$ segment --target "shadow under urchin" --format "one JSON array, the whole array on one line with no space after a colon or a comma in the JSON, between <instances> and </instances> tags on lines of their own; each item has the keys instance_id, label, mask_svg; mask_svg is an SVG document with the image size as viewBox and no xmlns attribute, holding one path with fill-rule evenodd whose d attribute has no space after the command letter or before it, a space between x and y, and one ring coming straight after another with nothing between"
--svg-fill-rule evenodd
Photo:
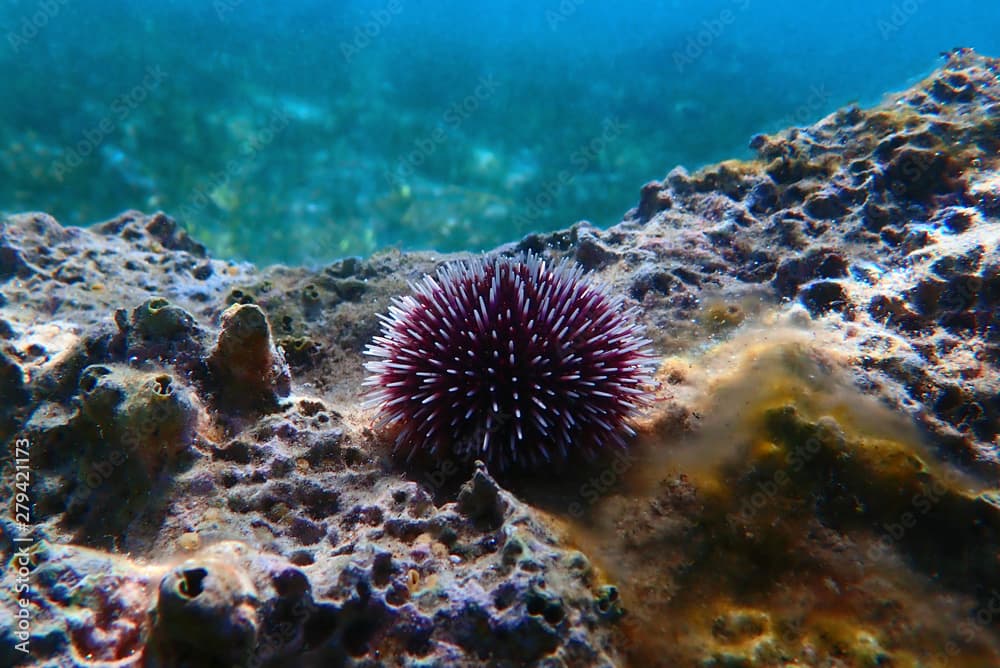
<instances>
[{"instance_id":1,"label":"shadow under urchin","mask_svg":"<svg viewBox=\"0 0 1000 668\"><path fill-rule=\"evenodd\" d=\"M615 448L624 449L634 432L628 423L636 410L648 404L654 361L634 308L625 308L623 296L613 296L603 284L587 279L580 267L566 260L553 263L531 253L513 258L493 255L449 264L412 285L412 295L394 298L387 314L379 316L383 327L364 352L375 359L366 363L369 404L379 407L378 425L396 433L394 453L408 460L469 462L483 460L491 472L559 470L578 458L593 460Z\"/></svg>"}]
</instances>

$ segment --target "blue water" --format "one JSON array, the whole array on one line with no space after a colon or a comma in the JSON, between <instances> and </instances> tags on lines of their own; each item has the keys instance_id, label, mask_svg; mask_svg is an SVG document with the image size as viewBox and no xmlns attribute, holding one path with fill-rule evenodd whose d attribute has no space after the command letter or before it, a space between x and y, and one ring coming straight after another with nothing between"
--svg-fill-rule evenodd
<instances>
[{"instance_id":1,"label":"blue water","mask_svg":"<svg viewBox=\"0 0 1000 668\"><path fill-rule=\"evenodd\" d=\"M177 218L219 255L268 262L315 262L387 248L482 249L534 232L561 228L581 219L611 225L634 203L640 185L682 164L690 169L721 159L750 157L746 142L753 133L809 123L848 103L871 104L925 76L937 63L939 52L968 45L988 55L1000 55L1000 2L791 2L732 0L616 3L581 0L494 3L379 0L344 2L224 0L154 3L75 2L71 0L9 0L0 10L0 210L47 209L65 223L84 224L105 219L126 208L163 209Z\"/></svg>"}]
</instances>

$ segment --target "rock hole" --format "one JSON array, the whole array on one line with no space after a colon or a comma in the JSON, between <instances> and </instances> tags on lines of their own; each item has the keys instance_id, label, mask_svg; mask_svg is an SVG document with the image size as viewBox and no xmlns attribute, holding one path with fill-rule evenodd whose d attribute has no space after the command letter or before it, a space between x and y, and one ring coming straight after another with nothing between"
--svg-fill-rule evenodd
<instances>
[{"instance_id":1,"label":"rock hole","mask_svg":"<svg viewBox=\"0 0 1000 668\"><path fill-rule=\"evenodd\" d=\"M535 616L539 616L543 614L546 608L547 602L546 598L536 593L531 593L527 599L526 604L526 609L529 615Z\"/></svg>"},{"instance_id":2,"label":"rock hole","mask_svg":"<svg viewBox=\"0 0 1000 668\"><path fill-rule=\"evenodd\" d=\"M498 611L505 610L513 604L517 593L516 587L511 583L504 583L494 592L493 599L494 605Z\"/></svg>"},{"instance_id":3,"label":"rock hole","mask_svg":"<svg viewBox=\"0 0 1000 668\"><path fill-rule=\"evenodd\" d=\"M163 298L154 298L149 301L148 305L148 309L150 313L155 313L167 306L169 306L169 301Z\"/></svg>"},{"instance_id":4,"label":"rock hole","mask_svg":"<svg viewBox=\"0 0 1000 668\"><path fill-rule=\"evenodd\" d=\"M80 380L80 389L85 393L90 393L98 386L99 378L110 374L111 372L107 367L99 366L89 367Z\"/></svg>"},{"instance_id":5,"label":"rock hole","mask_svg":"<svg viewBox=\"0 0 1000 668\"><path fill-rule=\"evenodd\" d=\"M156 376L154 380L154 391L158 394L164 396L169 396L172 392L172 378L167 375Z\"/></svg>"},{"instance_id":6,"label":"rock hole","mask_svg":"<svg viewBox=\"0 0 1000 668\"><path fill-rule=\"evenodd\" d=\"M562 605L558 602L553 601L548 604L543 612L543 616L547 623L553 626L558 625L565 617L565 613Z\"/></svg>"},{"instance_id":7,"label":"rock hole","mask_svg":"<svg viewBox=\"0 0 1000 668\"><path fill-rule=\"evenodd\" d=\"M298 566L307 566L311 565L316 561L311 551L304 550L300 550L293 553L292 554L289 560L294 564Z\"/></svg>"},{"instance_id":8,"label":"rock hole","mask_svg":"<svg viewBox=\"0 0 1000 668\"><path fill-rule=\"evenodd\" d=\"M203 581L208 575L206 568L185 569L182 573L183 578L179 586L179 592L186 597L192 599L196 598L204 591L203 586Z\"/></svg>"}]
</instances>

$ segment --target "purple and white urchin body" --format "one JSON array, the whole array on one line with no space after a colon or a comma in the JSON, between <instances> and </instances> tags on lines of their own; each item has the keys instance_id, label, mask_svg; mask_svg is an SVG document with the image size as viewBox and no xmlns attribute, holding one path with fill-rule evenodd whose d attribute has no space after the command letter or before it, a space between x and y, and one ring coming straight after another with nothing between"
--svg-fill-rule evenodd
<instances>
[{"instance_id":1,"label":"purple and white urchin body","mask_svg":"<svg viewBox=\"0 0 1000 668\"><path fill-rule=\"evenodd\" d=\"M634 309L624 309L623 298L610 295L604 286L584 279L582 268L565 261L551 264L533 254L514 258L492 256L451 264L413 284L413 295L394 299L387 315L381 315L382 330L364 352L376 360L366 363L369 403L379 407L380 424L397 428L396 451L410 457L419 452L465 460L482 459L495 472L511 467L536 468L549 464L558 467L578 453L590 458L609 446L626 447L625 436L635 435L628 422L635 409L647 404L654 362Z\"/></svg>"}]
</instances>

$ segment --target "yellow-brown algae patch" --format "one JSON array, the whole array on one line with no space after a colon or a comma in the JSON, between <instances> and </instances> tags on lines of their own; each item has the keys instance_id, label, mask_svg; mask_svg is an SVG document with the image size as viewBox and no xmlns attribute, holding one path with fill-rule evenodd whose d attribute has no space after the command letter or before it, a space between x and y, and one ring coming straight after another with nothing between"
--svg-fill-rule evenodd
<instances>
[{"instance_id":1,"label":"yellow-brown algae patch","mask_svg":"<svg viewBox=\"0 0 1000 668\"><path fill-rule=\"evenodd\" d=\"M621 621L628 664L635 666L812 665L836 659L848 665L941 666L998 665L1000 641L989 627L976 623L969 612L990 607L989 586L1000 588L1000 514L986 485L936 459L912 423L854 389L846 370L849 359L819 333L777 328L738 337L716 346L688 366L674 389L692 416L688 430L646 429L619 480L585 503L580 517L565 518L568 537L593 559L607 581L617 584L628 615ZM677 359L663 366L681 370L684 361Z\"/></svg>"}]
</instances>

